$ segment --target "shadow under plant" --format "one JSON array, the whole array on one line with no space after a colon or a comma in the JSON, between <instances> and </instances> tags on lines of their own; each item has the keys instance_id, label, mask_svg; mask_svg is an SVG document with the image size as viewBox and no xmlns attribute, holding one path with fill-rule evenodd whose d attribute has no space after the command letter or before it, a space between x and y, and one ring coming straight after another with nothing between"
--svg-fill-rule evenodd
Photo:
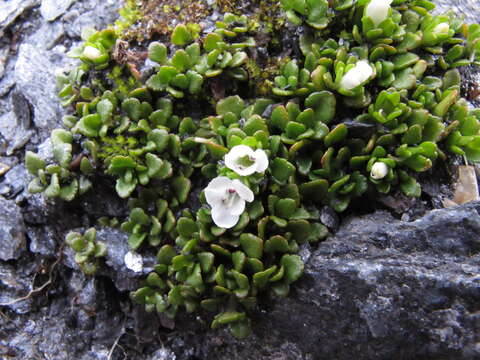
<instances>
[{"instance_id":1,"label":"shadow under plant","mask_svg":"<svg viewBox=\"0 0 480 360\"><path fill-rule=\"evenodd\" d=\"M109 178L99 179L96 192L72 203L47 203L40 195L31 196L24 192L26 172L22 164L24 139L9 140L2 162L10 168L3 176L2 186L6 198L1 205L9 215L2 227L9 242L2 242L2 283L3 289L0 301L4 303L1 330L7 340L0 348L2 356L66 359L74 356L89 359L116 358L122 358L123 351L131 358L212 358L249 358L350 358L361 353L367 358L463 357L472 358L478 355L473 334L477 333L475 315L478 296L475 274L478 270L478 206L472 205L434 212L412 223L397 221L387 211L345 220L336 234L317 247L303 246L299 254L306 263L305 275L287 299L271 301L267 295L259 298L261 311L253 313L254 335L240 342L223 332L204 332L207 325L182 315L173 322L163 315L155 319L130 303L126 292L138 288L143 277L125 269L123 259L129 249L126 234L110 227L99 229L97 239L109 245L104 265L99 269L95 278L86 277L79 272L72 251L58 240L69 230L91 226L101 216L123 218L129 211L118 199ZM35 72L46 73L34 51L43 51L28 43L36 41L36 29L61 28L52 36L50 49L61 54L79 34L66 24L88 18L101 22L105 15L94 3L74 2L65 5L65 13L55 20L44 14L49 2L44 1L39 9L36 3L21 2L12 14L25 17L7 28L12 34L10 46L21 43L18 59L10 49L8 64L15 72L7 72L0 84L7 89L2 101L6 114L17 123L18 131L2 132L3 136L25 136L28 149L33 149L59 124L48 122L59 118L50 112L55 104L51 74L45 76L45 84L52 84L50 89L42 83L41 77L25 75L25 66L36 66ZM394 208L403 205L403 219L417 218L427 209L439 204L434 201L439 184L426 185L423 190L430 189L428 196L412 202L403 198L383 199L382 203ZM338 229L338 217L325 207L320 219L332 232ZM52 70L66 60L63 55L54 56L44 50L45 59L51 58ZM144 274L153 270L156 259L146 255ZM40 102L42 98L36 91L53 99L47 108ZM39 148L42 157L49 157L48 141ZM13 33L21 32L25 38L15 41ZM37 87L26 85L37 79ZM29 122L32 118L35 126L33 131Z\"/></svg>"}]
</instances>

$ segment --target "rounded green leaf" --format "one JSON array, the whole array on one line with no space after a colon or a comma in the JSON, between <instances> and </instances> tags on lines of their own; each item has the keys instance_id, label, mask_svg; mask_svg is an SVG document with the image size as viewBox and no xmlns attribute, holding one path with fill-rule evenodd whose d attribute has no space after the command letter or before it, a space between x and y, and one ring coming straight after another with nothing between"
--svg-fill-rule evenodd
<instances>
[{"instance_id":1,"label":"rounded green leaf","mask_svg":"<svg viewBox=\"0 0 480 360\"><path fill-rule=\"evenodd\" d=\"M298 280L303 273L304 265L303 261L301 260L300 256L296 255L284 255L281 259L280 263L284 267L285 271L284 279L287 284L290 284Z\"/></svg>"}]
</instances>

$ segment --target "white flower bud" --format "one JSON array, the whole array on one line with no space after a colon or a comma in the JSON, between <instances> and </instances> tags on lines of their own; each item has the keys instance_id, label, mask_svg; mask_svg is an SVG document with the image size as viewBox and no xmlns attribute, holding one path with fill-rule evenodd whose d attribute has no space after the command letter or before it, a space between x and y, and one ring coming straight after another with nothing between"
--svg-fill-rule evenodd
<instances>
[{"instance_id":1,"label":"white flower bud","mask_svg":"<svg viewBox=\"0 0 480 360\"><path fill-rule=\"evenodd\" d=\"M381 162L375 162L372 167L370 174L370 175L373 179L378 180L383 179L388 173L388 167L385 163Z\"/></svg>"},{"instance_id":2,"label":"white flower bud","mask_svg":"<svg viewBox=\"0 0 480 360\"><path fill-rule=\"evenodd\" d=\"M340 85L343 89L348 90L352 90L366 81L372 76L373 70L368 61L362 60L357 62L355 66L346 73L341 80Z\"/></svg>"},{"instance_id":3,"label":"white flower bud","mask_svg":"<svg viewBox=\"0 0 480 360\"><path fill-rule=\"evenodd\" d=\"M86 46L83 51L82 56L92 61L96 60L102 56L102 55L101 51L96 48L92 46Z\"/></svg>"},{"instance_id":4,"label":"white flower bud","mask_svg":"<svg viewBox=\"0 0 480 360\"><path fill-rule=\"evenodd\" d=\"M371 18L375 26L377 26L387 18L389 13L390 5L393 0L371 0L367 6L365 10L365 15Z\"/></svg>"},{"instance_id":5,"label":"white flower bud","mask_svg":"<svg viewBox=\"0 0 480 360\"><path fill-rule=\"evenodd\" d=\"M433 30L434 33L439 34L448 34L450 27L448 23L444 22L444 23L437 24Z\"/></svg>"}]
</instances>

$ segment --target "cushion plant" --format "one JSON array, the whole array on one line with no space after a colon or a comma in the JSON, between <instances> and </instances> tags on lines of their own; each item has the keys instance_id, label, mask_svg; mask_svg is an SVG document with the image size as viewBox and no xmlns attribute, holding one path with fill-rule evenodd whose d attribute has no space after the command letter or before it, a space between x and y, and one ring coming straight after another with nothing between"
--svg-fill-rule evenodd
<instances>
[{"instance_id":1,"label":"cushion plant","mask_svg":"<svg viewBox=\"0 0 480 360\"><path fill-rule=\"evenodd\" d=\"M304 265L297 251L306 244L319 242L329 234L320 219L320 207L327 206L344 213L352 202L366 194L401 191L408 196L422 196L417 174L459 155L470 161L480 161L480 109L473 109L462 96L460 66L480 66L480 24L466 25L452 13L432 16L433 2L413 0L281 0L283 21L275 25L278 32L293 30L296 52L281 57L263 79L257 79L262 63L254 46L267 26L260 17L250 19L241 14L226 13L222 21L198 34L192 24L179 24L172 28L170 41L144 43L152 69L142 72L118 59L115 44L124 37L125 22L104 31L84 31L82 45L70 54L82 62L77 68L58 76L61 103L72 111L63 120L68 129L52 131L53 159L43 159L29 151L26 156L26 167L34 177L28 189L70 201L95 186L95 177L101 172L113 178L118 196L128 200L130 214L120 227L129 234L128 244L134 251L155 250L158 263L131 298L146 308L173 317L181 310L202 315L211 311L212 328L227 326L237 338L248 336L252 324L249 315L257 308L259 294L269 293L276 297L287 296L295 281L301 277ZM98 265L95 258L104 255L108 244L95 243L94 229L84 234L70 233L66 241L79 253L77 261L85 272L92 274ZM261 82L263 98L256 95ZM269 45L276 45L274 35Z\"/></svg>"}]
</instances>

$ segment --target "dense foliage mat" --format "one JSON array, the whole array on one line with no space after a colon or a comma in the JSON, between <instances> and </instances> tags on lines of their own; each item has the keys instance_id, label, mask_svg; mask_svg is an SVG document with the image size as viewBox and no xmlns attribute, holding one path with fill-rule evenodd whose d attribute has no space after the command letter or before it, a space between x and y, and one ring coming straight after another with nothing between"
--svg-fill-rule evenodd
<instances>
[{"instance_id":1,"label":"dense foliage mat","mask_svg":"<svg viewBox=\"0 0 480 360\"><path fill-rule=\"evenodd\" d=\"M480 161L480 109L473 109L461 95L462 79L458 67L480 65L480 24L466 25L452 13L432 15L434 4L425 0L282 0L273 22L261 16L227 13L211 27L188 22L166 30L162 41L129 42L129 35L142 14L131 1L122 11L123 17L114 27L100 31L84 30L82 45L69 53L82 62L78 67L57 77L62 104L73 111L63 119L66 128L52 131L53 159L44 159L28 151L25 164L33 177L28 190L68 201L95 189L95 177L101 172L114 179L117 195L129 202L130 215L122 224L132 251L156 250L158 263L131 298L148 309L174 317L179 310L190 312L213 312L212 328L227 326L237 338L248 336L251 326L248 313L256 307L259 294L287 296L293 283L301 277L304 265L298 251L303 242L317 243L328 235L328 230L320 220L320 207L328 206L341 213L355 200L368 192L386 193L399 190L408 196L419 197L422 189L416 177L454 154L462 156L469 162ZM94 228L84 234L70 233L65 239L76 253L75 260L86 273L93 275L109 244L96 241ZM282 50L274 60L257 55L258 40L263 42L261 47ZM292 33L293 43L283 49L281 34ZM115 225L116 219L101 219L100 224Z\"/></svg>"}]
</instances>

